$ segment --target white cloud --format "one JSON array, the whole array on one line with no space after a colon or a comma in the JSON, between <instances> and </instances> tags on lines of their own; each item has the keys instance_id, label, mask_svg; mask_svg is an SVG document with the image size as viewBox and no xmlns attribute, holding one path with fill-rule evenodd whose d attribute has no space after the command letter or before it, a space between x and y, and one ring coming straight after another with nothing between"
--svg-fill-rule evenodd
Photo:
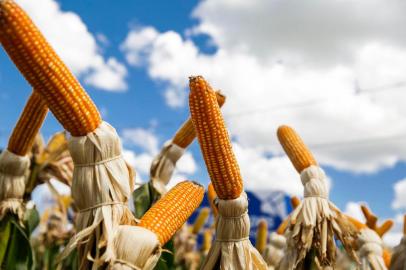
<instances>
[{"instance_id":1,"label":"white cloud","mask_svg":"<svg viewBox=\"0 0 406 270\"><path fill-rule=\"evenodd\" d=\"M394 189L395 197L394 195L394 200L392 203L392 207L395 209L406 209L406 178L395 183L393 187Z\"/></svg>"},{"instance_id":2,"label":"white cloud","mask_svg":"<svg viewBox=\"0 0 406 270\"><path fill-rule=\"evenodd\" d=\"M362 222L366 221L365 220L365 218L363 214L360 206L363 205L368 205L364 202L354 202L350 201L349 203L348 201L345 207L344 213Z\"/></svg>"},{"instance_id":3,"label":"white cloud","mask_svg":"<svg viewBox=\"0 0 406 270\"><path fill-rule=\"evenodd\" d=\"M160 150L158 146L163 145L159 140L154 132L150 130L139 128L128 128L130 129L125 129L121 132L121 136L126 147L123 151L123 155L126 161L135 169L137 182L145 182L149 180L151 163ZM191 152L186 151L176 164L176 168L169 184L170 188L180 181L186 180L197 171L197 165ZM128 149L132 146L136 146L140 148L140 151L135 151Z\"/></svg>"},{"instance_id":4,"label":"white cloud","mask_svg":"<svg viewBox=\"0 0 406 270\"><path fill-rule=\"evenodd\" d=\"M16 0L30 16L56 51L72 71L79 77L83 77L86 83L101 89L111 91L124 91L127 87L125 80L127 74L125 66L117 61L115 58L104 59L101 53L95 37L89 30L86 25L76 13L67 11L62 11L58 3L54 0L39 0L35 1L25 0Z\"/></svg>"},{"instance_id":5,"label":"white cloud","mask_svg":"<svg viewBox=\"0 0 406 270\"><path fill-rule=\"evenodd\" d=\"M300 181L300 177L287 157L274 157L268 158L254 149L240 146L240 144L234 143L233 148L240 167L244 182L245 188L248 190L278 190L283 191L290 195L303 195L303 187Z\"/></svg>"},{"instance_id":6,"label":"white cloud","mask_svg":"<svg viewBox=\"0 0 406 270\"><path fill-rule=\"evenodd\" d=\"M158 151L158 139L154 133L152 131L140 128L132 128L134 129L128 128L130 129L125 129L121 132L121 136L124 142L133 145L137 146L143 149L147 152L153 154L157 153Z\"/></svg>"},{"instance_id":7,"label":"white cloud","mask_svg":"<svg viewBox=\"0 0 406 270\"><path fill-rule=\"evenodd\" d=\"M401 214L399 214L395 216L394 221L394 225L391 230L384 235L383 239L385 244L389 246L389 247L393 247L399 244L403 236L403 215Z\"/></svg>"},{"instance_id":8,"label":"white cloud","mask_svg":"<svg viewBox=\"0 0 406 270\"><path fill-rule=\"evenodd\" d=\"M326 1L314 0L310 4L293 1L251 1L243 3L225 0L215 1L207 0L200 3L193 14L201 21L190 33L207 33L218 49L214 54L204 54L191 39L173 31L161 33L150 27L131 30L123 46L127 59L137 59L133 65L145 67L152 79L167 83L164 97L169 107L186 106L188 76L199 74L204 75L214 88L222 89L228 98L223 110L231 134L241 147L254 148L260 153L278 155L282 152L275 135L278 125L287 124L294 126L314 152L319 162L337 169L361 173L373 173L384 168L393 167L397 162L406 160L406 146L402 141L406 134L406 125L403 120L406 109L402 102L406 97L406 86L374 93L372 88L406 80L404 76L406 68L406 29L391 27L405 20L400 11L405 4L396 0L372 22L370 18L376 15L375 10L382 10L381 1L361 1L358 5L348 1ZM133 47L130 40L138 40ZM400 30L403 35L396 35Z\"/></svg>"}]
</instances>

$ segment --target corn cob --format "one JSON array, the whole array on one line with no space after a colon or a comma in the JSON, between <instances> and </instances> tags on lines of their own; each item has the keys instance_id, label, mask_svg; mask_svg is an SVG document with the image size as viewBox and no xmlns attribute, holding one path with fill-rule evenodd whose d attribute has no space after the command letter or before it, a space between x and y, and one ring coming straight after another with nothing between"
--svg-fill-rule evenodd
<instances>
[{"instance_id":1,"label":"corn cob","mask_svg":"<svg viewBox=\"0 0 406 270\"><path fill-rule=\"evenodd\" d=\"M81 136L93 131L100 125L101 121L100 115L92 101L76 79L52 48L25 12L12 0L0 0L0 41L9 56L26 79L42 96L52 112L61 124L74 136Z\"/></svg>"},{"instance_id":2,"label":"corn cob","mask_svg":"<svg viewBox=\"0 0 406 270\"><path fill-rule=\"evenodd\" d=\"M28 153L33 145L38 132L45 118L48 111L45 103L39 94L35 91L34 91L27 102L21 115L10 137L8 144L8 150L13 153L17 155L24 156Z\"/></svg>"},{"instance_id":3,"label":"corn cob","mask_svg":"<svg viewBox=\"0 0 406 270\"><path fill-rule=\"evenodd\" d=\"M384 249L383 250L382 256L386 267L389 269L391 262L391 256L392 258L391 252L387 249L386 248Z\"/></svg>"},{"instance_id":4,"label":"corn cob","mask_svg":"<svg viewBox=\"0 0 406 270\"><path fill-rule=\"evenodd\" d=\"M256 238L256 249L262 254L265 249L267 244L268 234L268 224L266 220L265 219L261 219L258 224Z\"/></svg>"},{"instance_id":5,"label":"corn cob","mask_svg":"<svg viewBox=\"0 0 406 270\"><path fill-rule=\"evenodd\" d=\"M384 237L382 236L391 229L394 224L395 223L391 220L386 220L381 226L377 227L375 231L376 231L376 232L380 237Z\"/></svg>"},{"instance_id":6,"label":"corn cob","mask_svg":"<svg viewBox=\"0 0 406 270\"><path fill-rule=\"evenodd\" d=\"M295 196L294 195L291 199L291 204L293 208L294 209L295 209L299 206L301 202L299 198Z\"/></svg>"},{"instance_id":7,"label":"corn cob","mask_svg":"<svg viewBox=\"0 0 406 270\"><path fill-rule=\"evenodd\" d=\"M180 227L184 224L187 219L200 204L204 195L204 189L201 185L194 182L185 181L178 184L167 193L155 204L149 209L141 219L138 225L155 233L160 241L161 245L165 244Z\"/></svg>"},{"instance_id":8,"label":"corn cob","mask_svg":"<svg viewBox=\"0 0 406 270\"><path fill-rule=\"evenodd\" d=\"M404 215L403 228L403 235L406 235L406 215Z\"/></svg>"},{"instance_id":9,"label":"corn cob","mask_svg":"<svg viewBox=\"0 0 406 270\"><path fill-rule=\"evenodd\" d=\"M211 182L210 182L208 186L208 191L207 191L209 203L211 207L211 208L214 218L216 218L218 214L218 210L216 205L215 205L214 201L217 197L216 191L215 190Z\"/></svg>"},{"instance_id":10,"label":"corn cob","mask_svg":"<svg viewBox=\"0 0 406 270\"><path fill-rule=\"evenodd\" d=\"M220 199L228 200L238 198L243 190L243 183L238 164L234 155L228 133L219 107L217 102L215 93L201 75L196 77L190 77L189 85L190 87L190 95L189 99L191 115L203 156L212 182L217 194Z\"/></svg>"},{"instance_id":11,"label":"corn cob","mask_svg":"<svg viewBox=\"0 0 406 270\"><path fill-rule=\"evenodd\" d=\"M377 216L372 213L369 208L364 205L361 205L361 209L366 219L366 223L368 227L374 230L376 229L377 224L377 220L378 220Z\"/></svg>"},{"instance_id":12,"label":"corn cob","mask_svg":"<svg viewBox=\"0 0 406 270\"><path fill-rule=\"evenodd\" d=\"M207 253L210 250L213 239L213 234L211 230L212 229L206 229L203 234L203 240L202 247L201 249L203 253Z\"/></svg>"},{"instance_id":13,"label":"corn cob","mask_svg":"<svg viewBox=\"0 0 406 270\"><path fill-rule=\"evenodd\" d=\"M183 148L187 147L192 143L196 136L196 134L192 119L188 118L183 124L181 127L176 133L173 139L173 143ZM220 91L217 91L216 94L217 101L220 108L225 104L226 98Z\"/></svg>"},{"instance_id":14,"label":"corn cob","mask_svg":"<svg viewBox=\"0 0 406 270\"><path fill-rule=\"evenodd\" d=\"M205 207L201 209L199 214L194 224L193 223L192 233L194 234L198 234L202 228L205 224L210 213L210 209L207 207Z\"/></svg>"},{"instance_id":15,"label":"corn cob","mask_svg":"<svg viewBox=\"0 0 406 270\"><path fill-rule=\"evenodd\" d=\"M318 165L312 154L303 142L299 136L291 127L286 126L282 126L278 128L277 135L280 142L283 148L297 171L300 173L305 169L313 165Z\"/></svg>"}]
</instances>

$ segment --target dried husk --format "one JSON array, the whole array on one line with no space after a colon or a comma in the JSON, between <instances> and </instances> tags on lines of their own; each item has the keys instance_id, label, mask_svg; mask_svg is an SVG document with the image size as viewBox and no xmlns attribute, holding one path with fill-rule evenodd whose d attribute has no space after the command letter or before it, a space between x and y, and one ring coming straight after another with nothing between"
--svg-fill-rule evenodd
<instances>
[{"instance_id":1,"label":"dried husk","mask_svg":"<svg viewBox=\"0 0 406 270\"><path fill-rule=\"evenodd\" d=\"M361 230L357 240L357 243L359 248L358 252L361 263L360 270L386 270L387 268L383 259L383 241L375 231L368 228L365 228Z\"/></svg>"},{"instance_id":2,"label":"dried husk","mask_svg":"<svg viewBox=\"0 0 406 270\"><path fill-rule=\"evenodd\" d=\"M110 270L153 270L161 255L162 250L157 236L152 232L142 227L137 226L119 225L113 241L113 257L110 262Z\"/></svg>"},{"instance_id":3,"label":"dried husk","mask_svg":"<svg viewBox=\"0 0 406 270\"><path fill-rule=\"evenodd\" d=\"M122 156L122 149L120 140L114 128L104 121L96 130L84 136L69 138L69 149L75 165L72 186L72 196L79 211L76 218L76 226L77 234L71 239L60 258L66 257L73 249L78 248L80 269L90 269L90 263L94 269L103 264L108 263L113 257L113 238L119 225L135 225L135 219L127 204L134 186L132 175Z\"/></svg>"},{"instance_id":4,"label":"dried husk","mask_svg":"<svg viewBox=\"0 0 406 270\"><path fill-rule=\"evenodd\" d=\"M287 250L286 255L281 262L279 269L298 269L303 262L307 254L313 247L316 252L315 259L321 267L328 267L334 265L336 254L336 249L334 236L341 241L348 254L355 260L358 260L351 244L356 235L356 231L347 219L333 203L328 200L328 194L326 182L326 177L324 172L319 166L311 166L301 172L301 180L304 187L304 198L302 202L293 212L289 218L289 230L287 238Z\"/></svg>"},{"instance_id":5,"label":"dried husk","mask_svg":"<svg viewBox=\"0 0 406 270\"><path fill-rule=\"evenodd\" d=\"M176 166L176 163L184 153L185 149L175 144L171 141L167 141L164 145L160 153L156 156L152 162L150 170L150 175L153 185L158 192L162 195L167 192L166 186L169 182Z\"/></svg>"},{"instance_id":6,"label":"dried husk","mask_svg":"<svg viewBox=\"0 0 406 270\"><path fill-rule=\"evenodd\" d=\"M285 253L286 243L286 237L283 235L277 234L276 232L272 232L269 238L269 243L266 247L263 253L263 257L268 266L268 270L272 270L276 269L283 257Z\"/></svg>"},{"instance_id":7,"label":"dried husk","mask_svg":"<svg viewBox=\"0 0 406 270\"><path fill-rule=\"evenodd\" d=\"M248 210L248 202L246 193L244 191L238 198L231 200L217 200L218 212L219 213L216 224L216 238L202 266L203 270L221 269L222 270L242 270L267 269L267 266L259 252L252 245L249 239L250 226L250 222L247 210Z\"/></svg>"},{"instance_id":8,"label":"dried husk","mask_svg":"<svg viewBox=\"0 0 406 270\"><path fill-rule=\"evenodd\" d=\"M389 269L392 270L405 270L406 268L406 236L403 236L403 237L400 242L394 249L392 255Z\"/></svg>"},{"instance_id":9,"label":"dried husk","mask_svg":"<svg viewBox=\"0 0 406 270\"><path fill-rule=\"evenodd\" d=\"M19 156L5 149L0 155L0 221L9 213L17 215L20 221L23 219L24 212L23 199L26 181L30 165L30 159L26 156Z\"/></svg>"}]
</instances>

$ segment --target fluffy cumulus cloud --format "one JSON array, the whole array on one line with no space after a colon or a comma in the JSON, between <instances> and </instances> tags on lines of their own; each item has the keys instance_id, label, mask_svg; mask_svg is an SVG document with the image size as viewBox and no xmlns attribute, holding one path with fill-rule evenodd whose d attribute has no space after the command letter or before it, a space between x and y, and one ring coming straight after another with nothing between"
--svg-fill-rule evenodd
<instances>
[{"instance_id":1,"label":"fluffy cumulus cloud","mask_svg":"<svg viewBox=\"0 0 406 270\"><path fill-rule=\"evenodd\" d=\"M100 52L100 48L95 37L89 30L86 25L76 13L67 11L63 11L55 0L40 0L36 1L24 0L16 0L30 16L39 28L56 51L76 75L84 79L84 82L97 88L109 91L121 91L126 90L127 86L125 80L127 73L126 67L114 58L105 59Z\"/></svg>"},{"instance_id":2,"label":"fluffy cumulus cloud","mask_svg":"<svg viewBox=\"0 0 406 270\"><path fill-rule=\"evenodd\" d=\"M365 218L361 210L361 205L366 205L366 203L364 202L355 202L349 201L351 202L347 202L346 207L345 205L344 213L362 222L366 221L365 220Z\"/></svg>"},{"instance_id":3,"label":"fluffy cumulus cloud","mask_svg":"<svg viewBox=\"0 0 406 270\"><path fill-rule=\"evenodd\" d=\"M394 184L394 191L395 195L394 200L392 203L392 207L395 209L406 209L406 179L404 179L399 181Z\"/></svg>"},{"instance_id":4,"label":"fluffy cumulus cloud","mask_svg":"<svg viewBox=\"0 0 406 270\"><path fill-rule=\"evenodd\" d=\"M285 1L251 1L207 0L199 3L192 15L199 20L197 25L187 30L185 35L172 31L160 32L152 27L137 28L131 30L122 45L128 63L138 68L146 68L151 78L166 83L165 99L169 107L186 106L188 76L195 74L205 75L215 89L222 89L228 98L224 112L231 134L240 147L252 150L263 163L283 163L282 151L275 137L276 128L282 124L289 124L296 128L315 153L321 164L356 173L372 173L406 160L406 146L402 141L406 134L406 125L403 118L406 111L403 101L406 97L405 73L406 69L406 29L398 26L406 23L401 11L406 8L404 1L396 0L388 4L378 0L353 2L346 0L323 1L315 0L307 2L291 0ZM200 49L204 45L193 42L193 36L204 33L209 36L210 42L218 49L209 55ZM255 173L257 179L271 178L270 169L264 170L251 170L251 174ZM250 168L246 168L243 173L249 174Z\"/></svg>"},{"instance_id":5,"label":"fluffy cumulus cloud","mask_svg":"<svg viewBox=\"0 0 406 270\"><path fill-rule=\"evenodd\" d=\"M124 129L121 134L125 148L123 151L123 155L125 159L136 171L136 180L138 183L148 181L149 177L151 163L160 150L160 148L164 142L161 142L154 131L141 128L132 128L130 129ZM197 172L197 164L191 152L186 151L180 159L178 160L174 174L168 186L170 188L180 181L189 180L194 180L190 178Z\"/></svg>"}]
</instances>

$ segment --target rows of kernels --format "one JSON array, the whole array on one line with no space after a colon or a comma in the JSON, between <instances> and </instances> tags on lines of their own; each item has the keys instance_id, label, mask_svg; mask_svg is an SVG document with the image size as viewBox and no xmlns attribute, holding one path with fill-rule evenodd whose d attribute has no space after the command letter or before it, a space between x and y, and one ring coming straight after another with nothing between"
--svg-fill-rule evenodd
<instances>
[{"instance_id":1,"label":"rows of kernels","mask_svg":"<svg viewBox=\"0 0 406 270\"><path fill-rule=\"evenodd\" d=\"M318 165L312 154L299 136L291 127L285 126L279 127L277 132L278 138L284 150L288 156L297 171L300 173L305 169L313 165Z\"/></svg>"},{"instance_id":2,"label":"rows of kernels","mask_svg":"<svg viewBox=\"0 0 406 270\"><path fill-rule=\"evenodd\" d=\"M189 99L191 115L195 128L202 153L212 182L219 198L222 199L233 199L238 198L243 190L243 183L238 164L234 155L228 133L218 104L216 98L216 94L201 76L190 77L190 95Z\"/></svg>"},{"instance_id":3,"label":"rows of kernels","mask_svg":"<svg viewBox=\"0 0 406 270\"><path fill-rule=\"evenodd\" d=\"M8 150L13 153L21 156L25 156L31 149L37 135L40 129L48 111L48 109L44 101L40 95L36 91L35 90L29 98L19 119L10 137L8 144Z\"/></svg>"},{"instance_id":4,"label":"rows of kernels","mask_svg":"<svg viewBox=\"0 0 406 270\"><path fill-rule=\"evenodd\" d=\"M4 0L0 2L0 41L11 58L30 84L43 96L48 106L55 116L70 133L75 136L84 135L92 131L98 127L101 122L101 118L97 109L87 94L73 75L57 55L25 12L15 3L11 0Z\"/></svg>"},{"instance_id":5,"label":"rows of kernels","mask_svg":"<svg viewBox=\"0 0 406 270\"><path fill-rule=\"evenodd\" d=\"M141 219L138 225L147 229L155 233L157 236L161 244L164 245L173 235L186 221L189 217L197 208L203 200L204 192L204 188L200 185L193 182L186 181L178 184L167 193L155 204L149 209Z\"/></svg>"}]
</instances>

